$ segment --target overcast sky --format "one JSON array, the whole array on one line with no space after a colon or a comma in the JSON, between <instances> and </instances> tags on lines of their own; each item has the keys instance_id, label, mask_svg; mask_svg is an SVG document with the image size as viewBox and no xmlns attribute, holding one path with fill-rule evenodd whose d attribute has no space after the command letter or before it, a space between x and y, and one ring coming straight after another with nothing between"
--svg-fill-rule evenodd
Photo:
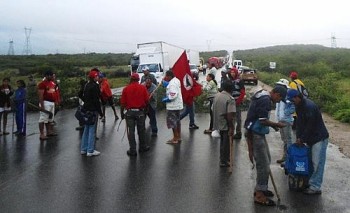
<instances>
[{"instance_id":1,"label":"overcast sky","mask_svg":"<svg viewBox=\"0 0 350 213\"><path fill-rule=\"evenodd\" d=\"M340 0L327 1L319 0L296 0L292 1L274 0L216 0L83 0L0 0L0 54L7 54L9 49L9 41L13 39L15 55L22 54L25 46L25 27L31 28L30 41L32 54L63 53L86 53L90 52L105 53L135 52L137 43L157 41L164 41L188 49L194 49L200 51L249 49L268 46L294 44L319 44L330 47L332 34L335 35L337 47L350 48L350 13L346 1Z\"/></svg>"}]
</instances>

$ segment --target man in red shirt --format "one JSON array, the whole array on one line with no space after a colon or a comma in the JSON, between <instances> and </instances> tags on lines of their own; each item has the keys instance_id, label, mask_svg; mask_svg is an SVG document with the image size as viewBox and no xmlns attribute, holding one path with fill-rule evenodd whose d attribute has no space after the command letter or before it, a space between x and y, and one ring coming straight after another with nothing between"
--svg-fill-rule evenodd
<instances>
[{"instance_id":1,"label":"man in red shirt","mask_svg":"<svg viewBox=\"0 0 350 213\"><path fill-rule=\"evenodd\" d=\"M115 120L116 120L120 119L119 118L116 111L114 102L113 101L112 91L111 91L109 82L108 81L105 74L103 73L99 73L99 78L100 78L99 82L100 84L101 96L102 108L103 116L101 120L103 122L105 122L105 115L106 105L108 102L114 112Z\"/></svg>"},{"instance_id":2,"label":"man in red shirt","mask_svg":"<svg viewBox=\"0 0 350 213\"><path fill-rule=\"evenodd\" d=\"M39 83L38 87L39 103L39 107L44 110L46 110L54 114L55 109L55 105L57 101L56 94L56 86L54 82L53 81L53 72L51 71L46 71L45 73L45 77L41 83ZM53 115L50 119L48 113L40 112L39 124L40 136L40 140L44 140L48 139L48 137L52 136L56 136L57 134L53 132L53 128L51 124L54 120L54 116ZM44 133L44 125L46 128L46 136Z\"/></svg>"},{"instance_id":3,"label":"man in red shirt","mask_svg":"<svg viewBox=\"0 0 350 213\"><path fill-rule=\"evenodd\" d=\"M139 79L140 79L138 73L133 73L130 80L130 84L123 89L121 99L120 101L121 105L121 111L124 112L126 109L125 117L126 115L126 122L130 149L126 152L130 156L137 156L136 148L135 131L135 126L137 126L137 130L139 138L139 152L146 152L151 148L146 144L145 137L145 111L147 104L149 100L149 96L146 87L138 83ZM124 118L124 114L125 113L121 113L122 119Z\"/></svg>"}]
</instances>

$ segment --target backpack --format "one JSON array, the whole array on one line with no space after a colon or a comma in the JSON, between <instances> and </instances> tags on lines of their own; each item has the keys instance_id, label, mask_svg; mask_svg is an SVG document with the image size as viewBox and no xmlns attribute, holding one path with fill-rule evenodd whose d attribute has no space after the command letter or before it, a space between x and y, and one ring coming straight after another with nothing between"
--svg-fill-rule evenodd
<instances>
[{"instance_id":1,"label":"backpack","mask_svg":"<svg viewBox=\"0 0 350 213\"><path fill-rule=\"evenodd\" d=\"M288 147L287 154L287 156L285 164L285 170L286 174L296 175L300 176L308 176L309 174L309 149L306 145L301 146L296 144L293 144Z\"/></svg>"},{"instance_id":2,"label":"backpack","mask_svg":"<svg viewBox=\"0 0 350 213\"><path fill-rule=\"evenodd\" d=\"M308 98L309 97L309 93L305 87L306 86L304 86L300 84L299 84L294 80L293 82L296 84L297 88L297 89L299 92L300 93L305 97Z\"/></svg>"}]
</instances>

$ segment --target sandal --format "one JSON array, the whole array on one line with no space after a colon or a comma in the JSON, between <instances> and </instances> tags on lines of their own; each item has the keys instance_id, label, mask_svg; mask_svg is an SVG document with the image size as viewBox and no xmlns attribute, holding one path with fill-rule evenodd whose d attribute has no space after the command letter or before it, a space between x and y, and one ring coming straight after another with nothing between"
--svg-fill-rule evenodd
<instances>
[{"instance_id":1,"label":"sandal","mask_svg":"<svg viewBox=\"0 0 350 213\"><path fill-rule=\"evenodd\" d=\"M204 130L204 134L209 134L213 132L213 131L209 129L205 129L207 130Z\"/></svg>"},{"instance_id":2,"label":"sandal","mask_svg":"<svg viewBox=\"0 0 350 213\"><path fill-rule=\"evenodd\" d=\"M170 140L165 143L170 144L178 144L180 142L176 140Z\"/></svg>"},{"instance_id":3,"label":"sandal","mask_svg":"<svg viewBox=\"0 0 350 213\"><path fill-rule=\"evenodd\" d=\"M54 136L56 136L59 134L55 133L51 133L46 135L49 137Z\"/></svg>"},{"instance_id":4,"label":"sandal","mask_svg":"<svg viewBox=\"0 0 350 213\"><path fill-rule=\"evenodd\" d=\"M273 197L274 195L274 193L272 191L268 190L264 191L262 191L265 196L268 197ZM254 192L254 197L256 194L256 192Z\"/></svg>"},{"instance_id":5,"label":"sandal","mask_svg":"<svg viewBox=\"0 0 350 213\"><path fill-rule=\"evenodd\" d=\"M47 140L49 138L45 136L43 137L38 138L41 140Z\"/></svg>"},{"instance_id":6,"label":"sandal","mask_svg":"<svg viewBox=\"0 0 350 213\"><path fill-rule=\"evenodd\" d=\"M254 203L264 206L276 206L276 203L272 200L268 198L266 198L266 201L264 201L254 200Z\"/></svg>"}]
</instances>

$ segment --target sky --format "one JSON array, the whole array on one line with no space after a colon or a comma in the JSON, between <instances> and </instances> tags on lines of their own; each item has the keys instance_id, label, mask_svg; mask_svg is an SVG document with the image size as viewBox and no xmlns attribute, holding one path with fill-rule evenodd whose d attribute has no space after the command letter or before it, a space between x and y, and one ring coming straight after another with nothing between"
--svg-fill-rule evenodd
<instances>
[{"instance_id":1,"label":"sky","mask_svg":"<svg viewBox=\"0 0 350 213\"><path fill-rule=\"evenodd\" d=\"M296 0L292 1L270 0L215 0L112 0L0 0L0 55L7 55L12 40L15 54L20 55L24 53L26 41L25 28L30 29L30 49L32 54L54 54L58 53L73 54L94 52L99 53L128 53L135 52L137 43L161 41L188 49L203 51L226 50L231 51L257 48L278 45L303 44L318 44L329 47L331 46L331 36L335 37L337 47L350 48L350 14L345 0L324 1L320 0Z\"/></svg>"}]
</instances>

